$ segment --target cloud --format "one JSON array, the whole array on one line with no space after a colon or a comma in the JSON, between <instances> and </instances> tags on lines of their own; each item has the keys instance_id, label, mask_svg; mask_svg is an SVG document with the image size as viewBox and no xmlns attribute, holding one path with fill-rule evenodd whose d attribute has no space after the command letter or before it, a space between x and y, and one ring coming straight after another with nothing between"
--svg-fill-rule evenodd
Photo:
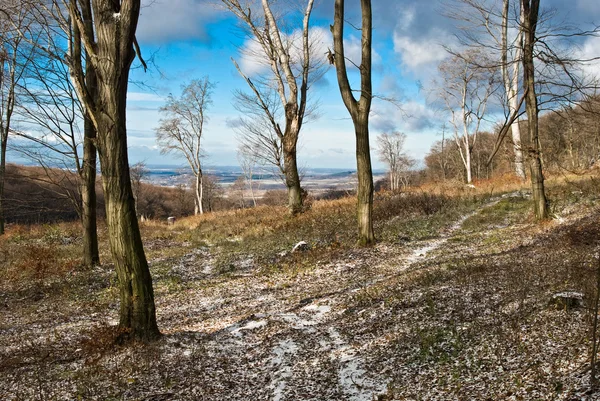
<instances>
[{"instance_id":1,"label":"cloud","mask_svg":"<svg viewBox=\"0 0 600 401\"><path fill-rule=\"evenodd\" d=\"M583 64L582 67L583 72L589 76L595 77L599 77L600 73L600 60L593 60L594 59L600 57L600 37L589 37L583 44L580 49L577 53L577 57L583 60L592 60Z\"/></svg>"},{"instance_id":2,"label":"cloud","mask_svg":"<svg viewBox=\"0 0 600 401\"><path fill-rule=\"evenodd\" d=\"M395 52L400 55L403 66L417 75L422 74L424 69L429 70L434 67L449 56L448 52L444 48L441 44L442 38L448 46L448 38L452 36L447 32L440 30L436 30L429 35L431 36L413 38L396 31L393 38L394 48Z\"/></svg>"},{"instance_id":3,"label":"cloud","mask_svg":"<svg viewBox=\"0 0 600 401\"><path fill-rule=\"evenodd\" d=\"M351 35L344 39L344 47L345 57L351 61L351 64L360 65L361 61L362 53L362 45L361 40L358 36ZM379 53L374 49L372 49L372 62L375 67L381 65L382 59Z\"/></svg>"},{"instance_id":4,"label":"cloud","mask_svg":"<svg viewBox=\"0 0 600 401\"><path fill-rule=\"evenodd\" d=\"M261 75L269 72L271 68L269 60L265 56L261 46L255 39L249 39L244 44L241 51L241 57L239 63L241 69L244 74L250 77ZM313 26L309 32L311 47L311 59L323 64L327 65L326 54L328 51L333 49L333 40L331 32L325 27ZM294 66L295 71L299 71L301 62L303 58L302 51L302 31L299 28L288 35L283 35L282 40L290 44L290 57ZM351 61L347 63L349 69L356 69L355 65L360 65L362 48L360 36L349 35L344 40L345 57ZM382 65L382 57L374 48L372 51L372 64L376 68Z\"/></svg>"},{"instance_id":5,"label":"cloud","mask_svg":"<svg viewBox=\"0 0 600 401\"><path fill-rule=\"evenodd\" d=\"M241 57L239 63L241 69L246 75L251 77L267 73L271 70L270 62L266 57L260 44L255 39L249 39L244 44L241 51ZM318 27L314 26L309 32L309 36L311 51L311 59L318 63L326 63L326 53L332 41L330 32L323 27ZM285 43L289 43L291 61L296 71L300 70L301 63L303 59L302 31L298 29L289 34L283 34L282 39Z\"/></svg>"},{"instance_id":6,"label":"cloud","mask_svg":"<svg viewBox=\"0 0 600 401\"><path fill-rule=\"evenodd\" d=\"M398 131L407 132L421 132L435 127L439 122L439 117L437 113L426 105L415 101L411 101L402 104L398 107L389 103L379 103L373 110L370 119L371 126L375 131L386 132Z\"/></svg>"},{"instance_id":7,"label":"cloud","mask_svg":"<svg viewBox=\"0 0 600 401\"><path fill-rule=\"evenodd\" d=\"M209 0L143 0L136 36L140 42L158 44L163 44L177 40L199 40L205 42L210 41L210 35L206 27L207 23L215 21L218 17L221 11L211 4Z\"/></svg>"}]
</instances>

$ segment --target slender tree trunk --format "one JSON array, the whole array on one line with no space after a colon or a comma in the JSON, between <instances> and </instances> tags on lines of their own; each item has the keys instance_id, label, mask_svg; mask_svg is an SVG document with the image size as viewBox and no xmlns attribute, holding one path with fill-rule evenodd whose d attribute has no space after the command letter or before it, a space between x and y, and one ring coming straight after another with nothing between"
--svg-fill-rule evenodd
<instances>
[{"instance_id":1,"label":"slender tree trunk","mask_svg":"<svg viewBox=\"0 0 600 401\"><path fill-rule=\"evenodd\" d=\"M522 55L523 31L520 30L516 38L517 46L516 53L513 62L513 67L512 76L509 75L508 48L508 32L509 10L509 0L504 0L503 4L502 27L502 62L501 67L505 90L508 100L509 111L510 115L517 112L518 104L519 82L519 60ZM521 137L519 123L517 118L511 125L511 130L515 160L515 174L523 180L526 178L523 153L521 145ZM523 22L522 14L519 21Z\"/></svg>"},{"instance_id":2,"label":"slender tree trunk","mask_svg":"<svg viewBox=\"0 0 600 401\"><path fill-rule=\"evenodd\" d=\"M8 129L4 127L0 127L1 130L0 135L1 135L0 142L1 140L0 149L0 235L3 235L5 232L5 201L4 192L6 169L6 155L7 147Z\"/></svg>"},{"instance_id":3,"label":"slender tree trunk","mask_svg":"<svg viewBox=\"0 0 600 401\"><path fill-rule=\"evenodd\" d=\"M522 4L522 12L524 13L523 26L525 37L523 53L524 83L526 91L526 109L528 120L528 126L530 143L529 162L531 181L535 215L537 220L542 220L549 217L547 200L545 193L541 154L541 148L539 138L538 107L535 84L534 53L535 34L536 30L538 17L540 0L521 0Z\"/></svg>"},{"instance_id":4,"label":"slender tree trunk","mask_svg":"<svg viewBox=\"0 0 600 401\"><path fill-rule=\"evenodd\" d=\"M375 241L372 216L373 204L373 181L370 155L369 134L368 125L372 99L372 13L371 0L361 0L361 18L362 22L361 37L361 63L359 68L361 77L361 95L358 102L354 97L347 73L343 37L344 39L345 0L335 0L334 9L334 24L332 28L334 43L334 58L338 83L343 101L351 116L355 127L358 187L357 192L357 211L359 236L358 245L372 245Z\"/></svg>"},{"instance_id":5,"label":"slender tree trunk","mask_svg":"<svg viewBox=\"0 0 600 401\"><path fill-rule=\"evenodd\" d=\"M200 170L196 176L194 192L195 198L195 215L202 214L203 214L202 197L202 173Z\"/></svg>"},{"instance_id":6,"label":"slender tree trunk","mask_svg":"<svg viewBox=\"0 0 600 401\"><path fill-rule=\"evenodd\" d=\"M83 253L83 262L85 266L92 266L100 263L99 255L97 231L97 214L96 210L97 206L96 185L97 150L94 141L96 137L96 131L92 121L86 116L84 120L84 125L83 164L81 189L82 199ZM97 82L95 73L90 62L86 66L86 84L90 93L97 93Z\"/></svg>"},{"instance_id":7,"label":"slender tree trunk","mask_svg":"<svg viewBox=\"0 0 600 401\"><path fill-rule=\"evenodd\" d=\"M472 156L470 146L467 144L465 144L465 165L467 184L471 184L472 182Z\"/></svg>"},{"instance_id":8,"label":"slender tree trunk","mask_svg":"<svg viewBox=\"0 0 600 401\"><path fill-rule=\"evenodd\" d=\"M354 120L356 140L356 149L357 169L358 187L357 196L358 200L357 205L357 209L359 233L359 245L366 246L374 243L375 239L372 220L373 208L373 193L374 189L371 163L369 137L368 118L368 113L361 118Z\"/></svg>"},{"instance_id":9,"label":"slender tree trunk","mask_svg":"<svg viewBox=\"0 0 600 401\"><path fill-rule=\"evenodd\" d=\"M298 171L297 163L296 140L294 140L293 135L286 134L283 145L285 173L285 181L288 193L288 206L290 213L294 215L302 212L302 197L299 174Z\"/></svg>"}]
</instances>

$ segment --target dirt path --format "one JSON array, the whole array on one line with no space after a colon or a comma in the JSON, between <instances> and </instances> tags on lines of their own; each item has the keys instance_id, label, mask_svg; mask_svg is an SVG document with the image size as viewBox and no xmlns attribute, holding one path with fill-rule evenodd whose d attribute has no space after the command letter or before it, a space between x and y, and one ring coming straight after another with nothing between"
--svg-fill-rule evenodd
<instances>
[{"instance_id":1,"label":"dirt path","mask_svg":"<svg viewBox=\"0 0 600 401\"><path fill-rule=\"evenodd\" d=\"M461 227L468 218L499 202L498 197L457 221L438 238L411 244L399 254L397 250L391 253L389 247L380 246L375 256L367 260L356 258L336 261L290 281L279 277L286 285L282 287L272 286L261 275L247 276L217 285L202 294L193 294L186 301L175 300L187 317L176 314L160 325L169 327L175 338L182 330L191 333L212 332L210 336L194 337L210 350L213 359L227 361L229 380L235 383L228 391L229 399L267 399L276 400L303 399L341 399L355 401L369 401L386 392L388 382L385 371L373 370L370 358L372 339L347 336L347 323L343 317L350 299L382 282L436 258L436 253ZM196 271L210 272L199 258ZM252 383L263 383L263 386L246 385L250 376ZM183 347L193 347L195 341L180 341L188 344ZM195 263L187 256L186 263Z\"/></svg>"}]
</instances>

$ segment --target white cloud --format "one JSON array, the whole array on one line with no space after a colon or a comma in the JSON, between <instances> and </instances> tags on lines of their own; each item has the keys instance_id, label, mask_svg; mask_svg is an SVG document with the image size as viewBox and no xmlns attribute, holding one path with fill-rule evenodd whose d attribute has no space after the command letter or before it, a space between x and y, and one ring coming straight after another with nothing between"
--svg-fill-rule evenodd
<instances>
[{"instance_id":1,"label":"white cloud","mask_svg":"<svg viewBox=\"0 0 600 401\"><path fill-rule=\"evenodd\" d=\"M160 44L175 40L199 40L208 41L209 37L205 27L206 23L214 20L220 11L207 0L143 0L136 36L142 42L158 43Z\"/></svg>"},{"instance_id":2,"label":"white cloud","mask_svg":"<svg viewBox=\"0 0 600 401\"><path fill-rule=\"evenodd\" d=\"M582 68L584 73L588 75L593 77L600 78L600 60L594 60L596 58L600 57L600 37L589 37L585 42L578 53L578 58L585 60L593 60L585 63Z\"/></svg>"},{"instance_id":3,"label":"white cloud","mask_svg":"<svg viewBox=\"0 0 600 401\"><path fill-rule=\"evenodd\" d=\"M395 52L401 56L403 65L415 73L417 73L424 68L431 67L431 65L436 65L448 57L448 53L440 43L443 37L447 46L449 44L447 39L451 36L446 32L435 30L432 35L425 37L414 38L402 35L395 31L393 40Z\"/></svg>"}]
</instances>

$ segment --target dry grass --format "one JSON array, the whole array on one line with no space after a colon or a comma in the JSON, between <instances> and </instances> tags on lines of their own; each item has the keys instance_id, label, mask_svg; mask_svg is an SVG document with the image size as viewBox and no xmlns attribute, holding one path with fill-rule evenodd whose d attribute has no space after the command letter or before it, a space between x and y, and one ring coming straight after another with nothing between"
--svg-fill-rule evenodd
<instances>
[{"instance_id":1,"label":"dry grass","mask_svg":"<svg viewBox=\"0 0 600 401\"><path fill-rule=\"evenodd\" d=\"M153 345L114 346L118 290L107 250L106 227L101 227L102 266L89 271L79 266L80 233L77 224L26 227L12 226L0 242L0 399L43 399L271 399L281 382L283 399L369 399L387 385L388 392L378 399L531 399L570 400L585 392L589 310L566 311L547 306L551 293L569 289L584 292L588 299L593 292L594 254L600 235L598 230L600 189L595 179L570 179L550 180L549 195L557 219L537 226L532 220L527 197L508 197L491 204L489 197L501 188L520 188L510 182L478 183L478 190L441 190L434 195L421 188L405 195L387 193L377 194L374 213L378 245L370 249L355 248L355 199L314 202L310 210L295 218L288 216L285 208L268 206L180 219L172 227L156 220L141 227L154 281L159 325L165 336ZM310 243L310 252L280 254L302 239ZM444 238L443 246L420 258L413 252ZM460 229L447 233L450 226L472 213Z\"/></svg>"}]
</instances>

